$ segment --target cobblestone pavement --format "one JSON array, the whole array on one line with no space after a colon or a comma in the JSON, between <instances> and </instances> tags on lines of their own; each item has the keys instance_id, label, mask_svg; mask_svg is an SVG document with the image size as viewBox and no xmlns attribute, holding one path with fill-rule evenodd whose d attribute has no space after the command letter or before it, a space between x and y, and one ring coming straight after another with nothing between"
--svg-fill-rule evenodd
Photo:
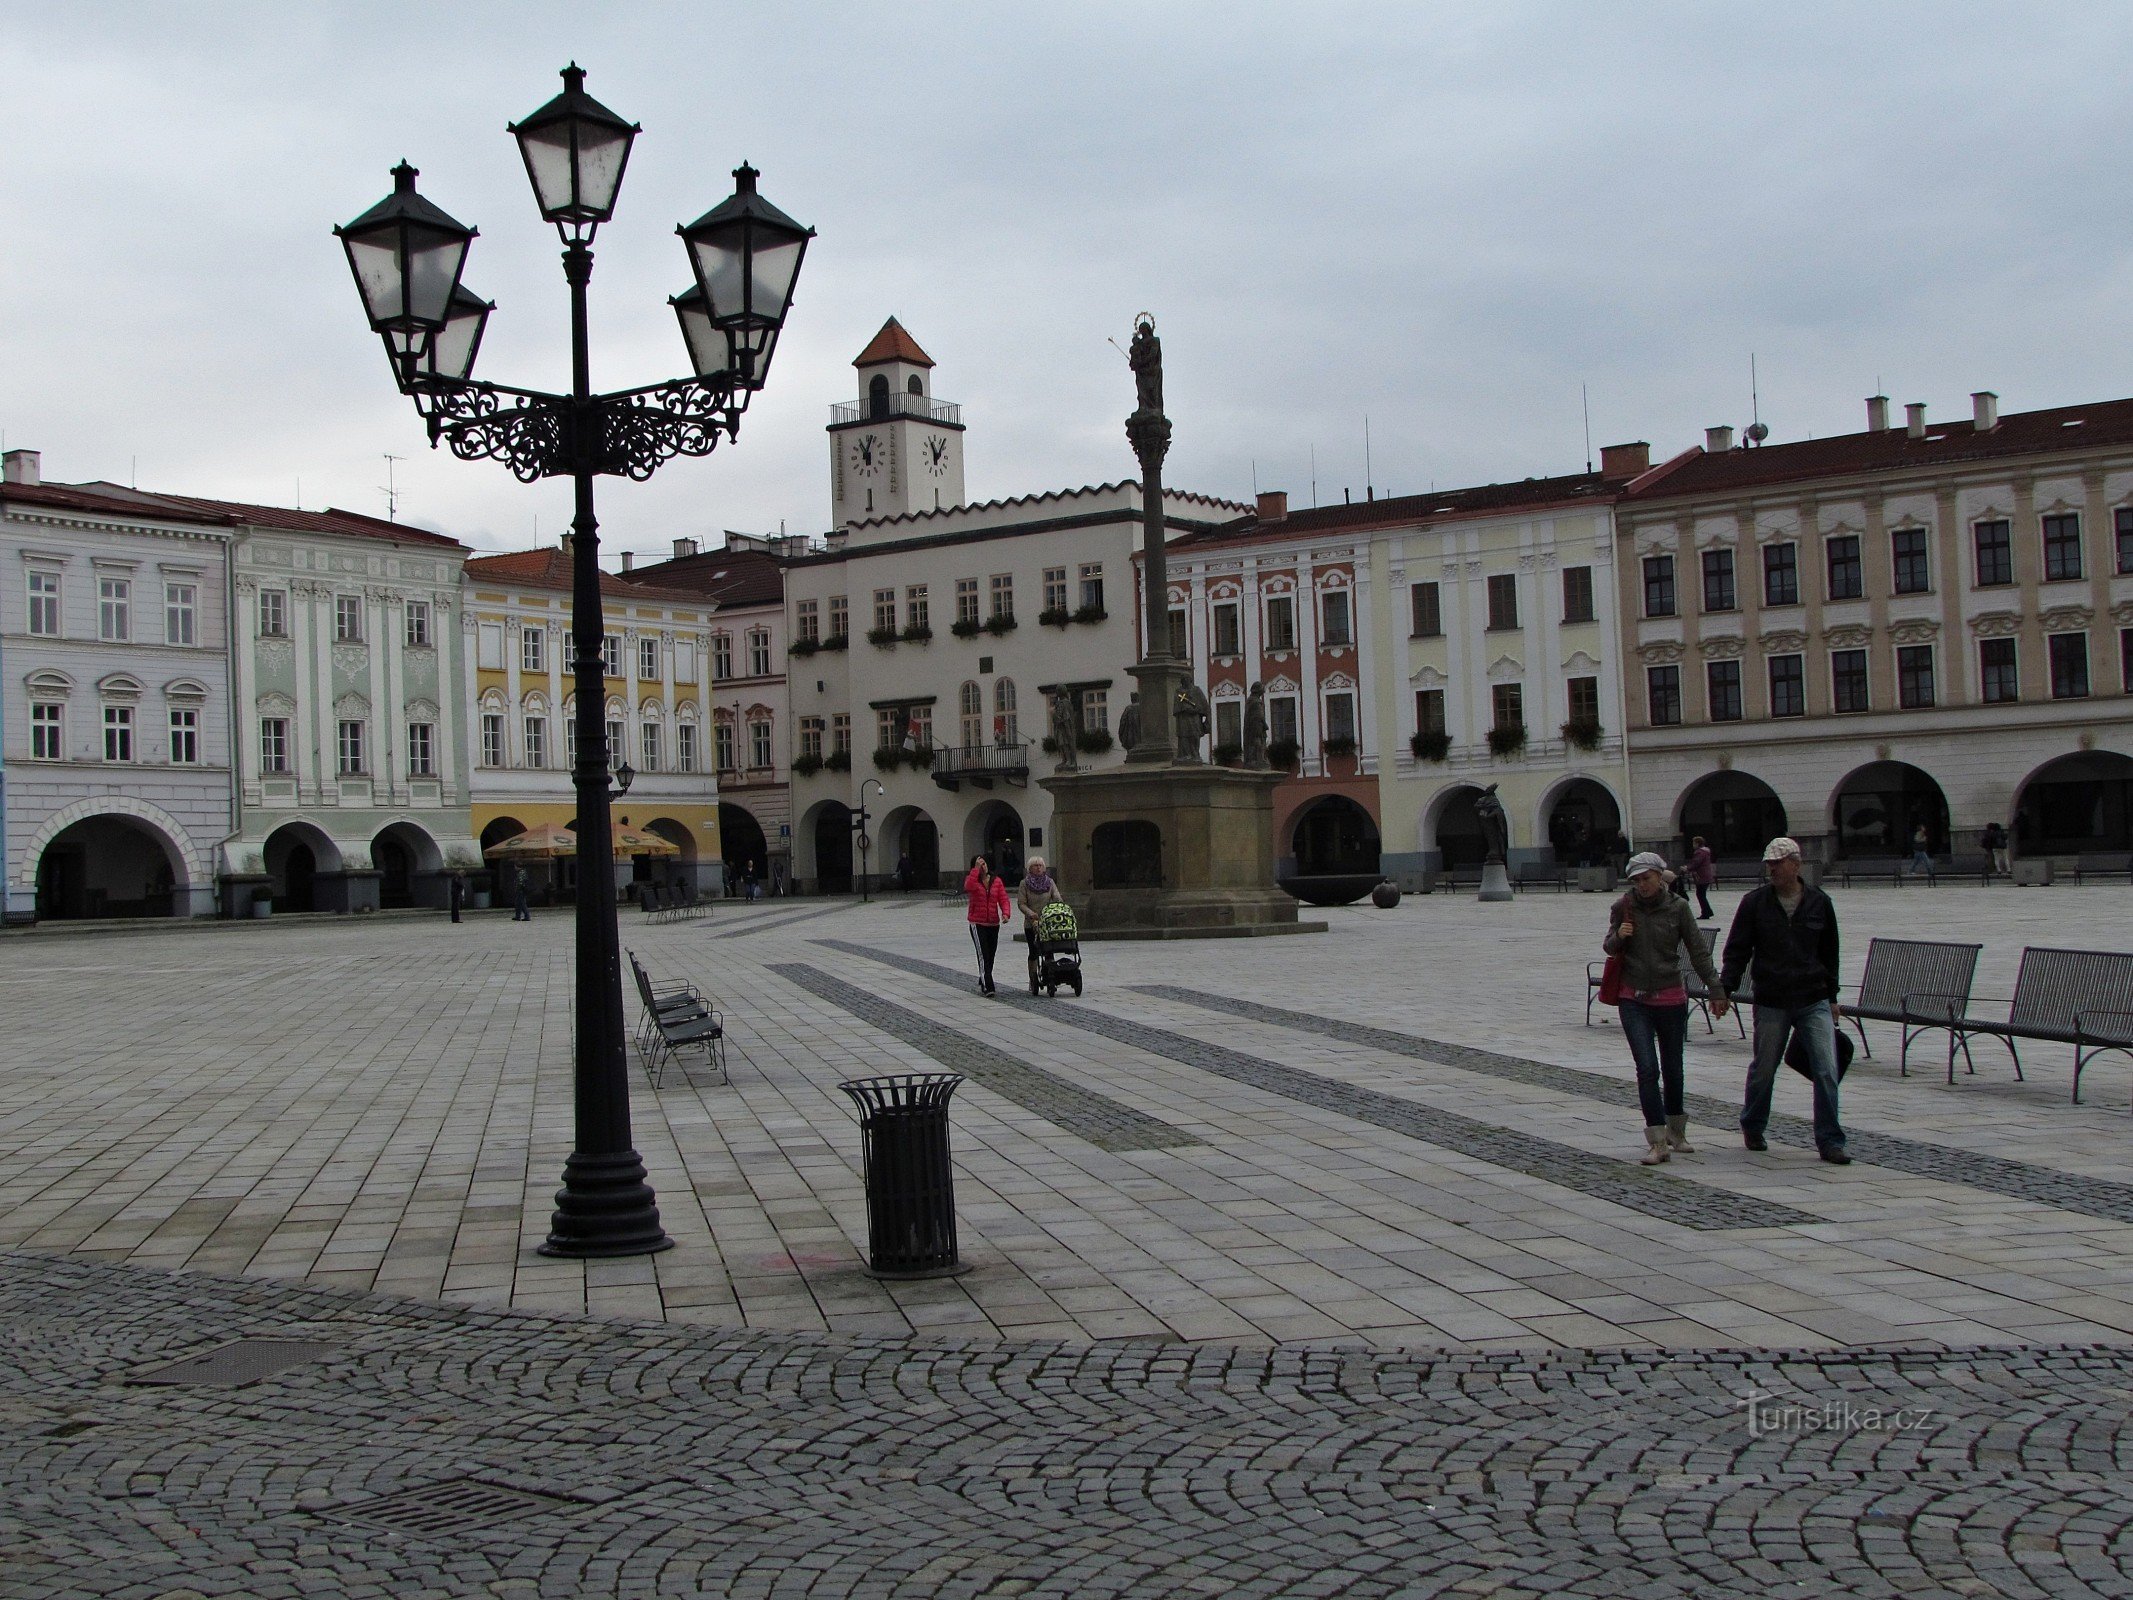
<instances>
[{"instance_id":1,"label":"cobblestone pavement","mask_svg":"<svg viewBox=\"0 0 2133 1600\"><path fill-rule=\"evenodd\" d=\"M1679 1596L1812 1600L1830 1596L2122 1597L2133 1593L2133 1355L2124 1350L1477 1354L974 1340L905 1341L624 1324L407 1303L350 1293L18 1254L0 1254L0 1598L21 1600L498 1596L964 1597ZM154 1368L240 1337L306 1340L311 1357L248 1386L137 1386Z\"/></svg>"}]
</instances>

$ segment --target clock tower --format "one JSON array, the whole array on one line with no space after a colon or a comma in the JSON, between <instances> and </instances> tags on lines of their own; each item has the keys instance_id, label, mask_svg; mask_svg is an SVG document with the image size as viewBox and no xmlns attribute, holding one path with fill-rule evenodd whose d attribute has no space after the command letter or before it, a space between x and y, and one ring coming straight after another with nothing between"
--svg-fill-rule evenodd
<instances>
[{"instance_id":1,"label":"clock tower","mask_svg":"<svg viewBox=\"0 0 2133 1600\"><path fill-rule=\"evenodd\" d=\"M963 430L959 406L934 399L931 394L932 361L892 316L854 362L858 377L858 402L833 405L829 434L832 456L832 522L840 527L881 518L953 507L964 503Z\"/></svg>"}]
</instances>

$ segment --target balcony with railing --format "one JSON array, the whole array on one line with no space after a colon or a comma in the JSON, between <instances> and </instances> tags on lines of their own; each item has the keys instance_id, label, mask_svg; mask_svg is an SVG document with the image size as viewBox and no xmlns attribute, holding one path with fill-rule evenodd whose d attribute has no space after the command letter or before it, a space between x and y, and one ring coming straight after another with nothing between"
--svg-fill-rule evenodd
<instances>
[{"instance_id":1,"label":"balcony with railing","mask_svg":"<svg viewBox=\"0 0 2133 1600\"><path fill-rule=\"evenodd\" d=\"M998 780L1026 787L1029 774L1031 741L1020 737L971 745L938 745L934 747L935 760L931 772L934 781L945 789L957 790L965 781L975 788L991 789Z\"/></svg>"},{"instance_id":2,"label":"balcony with railing","mask_svg":"<svg viewBox=\"0 0 2133 1600\"><path fill-rule=\"evenodd\" d=\"M936 400L926 396L905 392L891 393L861 401L832 403L832 427L872 420L885 420L897 416L910 416L960 427L960 404Z\"/></svg>"}]
</instances>

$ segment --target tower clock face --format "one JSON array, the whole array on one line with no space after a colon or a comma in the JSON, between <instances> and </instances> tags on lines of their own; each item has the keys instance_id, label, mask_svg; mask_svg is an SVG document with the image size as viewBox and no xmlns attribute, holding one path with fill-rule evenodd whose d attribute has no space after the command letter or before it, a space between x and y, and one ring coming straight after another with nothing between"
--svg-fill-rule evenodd
<instances>
[{"instance_id":1,"label":"tower clock face","mask_svg":"<svg viewBox=\"0 0 2133 1600\"><path fill-rule=\"evenodd\" d=\"M936 477L945 475L947 468L948 441L939 437L932 437L925 440L924 457L927 470Z\"/></svg>"},{"instance_id":2,"label":"tower clock face","mask_svg":"<svg viewBox=\"0 0 2133 1600\"><path fill-rule=\"evenodd\" d=\"M863 477L871 477L880 473L886 464L887 442L879 435L868 433L855 438L851 447L851 460L855 471Z\"/></svg>"}]
</instances>

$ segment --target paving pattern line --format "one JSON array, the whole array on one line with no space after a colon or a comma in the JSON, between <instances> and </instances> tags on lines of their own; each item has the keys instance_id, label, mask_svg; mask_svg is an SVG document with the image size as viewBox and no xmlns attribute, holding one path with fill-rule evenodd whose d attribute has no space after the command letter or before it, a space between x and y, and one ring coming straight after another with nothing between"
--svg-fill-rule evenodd
<instances>
[{"instance_id":1,"label":"paving pattern line","mask_svg":"<svg viewBox=\"0 0 2133 1600\"><path fill-rule=\"evenodd\" d=\"M1270 1061L1225 1047L1076 1005L1044 1002L1004 989L997 999L1060 1024L1077 1027L1138 1049L1298 1103L1308 1105L1625 1207L1657 1219L1702 1231L1808 1226L1824 1220L1786 1205L1664 1175L1641 1166ZM969 981L959 969L846 941L817 939L811 942L960 989Z\"/></svg>"},{"instance_id":2,"label":"paving pattern line","mask_svg":"<svg viewBox=\"0 0 2133 1600\"><path fill-rule=\"evenodd\" d=\"M802 922L843 912L849 909L842 904L789 914L781 912L767 913L742 925L707 934L706 938L715 939L733 938L761 932L774 931Z\"/></svg>"},{"instance_id":3,"label":"paving pattern line","mask_svg":"<svg viewBox=\"0 0 2133 1600\"><path fill-rule=\"evenodd\" d=\"M1393 1054L1566 1094L1624 1104L1628 1086L1606 1075L1251 1001L1221 997L1173 985L1134 985L1132 992L1355 1044ZM2076 1214L2133 1223L2133 1186L1855 1127L1848 1132L1846 1149L1854 1160L1921 1177L1950 1182ZM1690 1093L1683 1102L1693 1120L1724 1130L1738 1127L1737 1103ZM1815 1149L1811 1120L1777 1112L1766 1129L1768 1139L1791 1146Z\"/></svg>"},{"instance_id":4,"label":"paving pattern line","mask_svg":"<svg viewBox=\"0 0 2133 1600\"><path fill-rule=\"evenodd\" d=\"M991 1045L802 963L773 963L765 969L929 1056L937 1063L1105 1151L1115 1153L1165 1149L1205 1143L1200 1137L1015 1057Z\"/></svg>"}]
</instances>

